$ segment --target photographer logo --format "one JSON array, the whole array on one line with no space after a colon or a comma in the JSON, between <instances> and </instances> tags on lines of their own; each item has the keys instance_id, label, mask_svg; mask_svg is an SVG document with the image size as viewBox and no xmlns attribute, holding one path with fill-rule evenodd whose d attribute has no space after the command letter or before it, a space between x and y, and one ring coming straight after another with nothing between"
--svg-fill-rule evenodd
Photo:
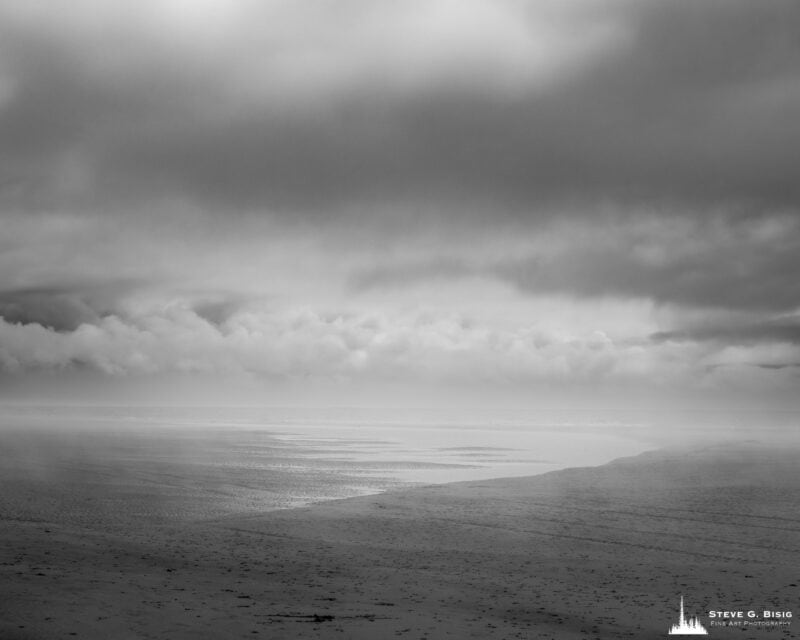
<instances>
[{"instance_id":1,"label":"photographer logo","mask_svg":"<svg viewBox=\"0 0 800 640\"><path fill-rule=\"evenodd\" d=\"M681 596L678 623L671 626L667 635L708 635L708 632L698 620L696 616L689 618L684 614L684 605L683 596Z\"/></svg>"}]
</instances>

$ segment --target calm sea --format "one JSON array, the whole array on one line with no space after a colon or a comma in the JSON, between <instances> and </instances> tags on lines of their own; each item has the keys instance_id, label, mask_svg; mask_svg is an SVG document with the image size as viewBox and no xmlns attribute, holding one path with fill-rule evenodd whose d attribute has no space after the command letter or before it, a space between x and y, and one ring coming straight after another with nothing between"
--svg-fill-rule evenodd
<instances>
[{"instance_id":1,"label":"calm sea","mask_svg":"<svg viewBox=\"0 0 800 640\"><path fill-rule=\"evenodd\" d=\"M131 521L151 522L222 517L230 513L255 512L306 505L314 502L380 492L412 485L538 474L566 467L603 464L616 457L633 455L655 446L645 425L584 415L578 419L521 412L477 412L335 408L315 409L219 407L107 407L5 406L0 411L0 477L5 491L0 499L0 516L9 518L74 521L81 524L128 526Z\"/></svg>"},{"instance_id":2,"label":"calm sea","mask_svg":"<svg viewBox=\"0 0 800 640\"><path fill-rule=\"evenodd\" d=\"M772 441L797 435L798 413L737 413L735 418L703 411L672 416L661 424L637 411L563 412L416 409L212 407L101 407L0 405L0 519L74 523L81 526L126 527L225 517L232 514L256 513L424 484L539 474L567 467L601 465L613 459L672 444L714 444L727 439L757 438Z\"/></svg>"}]
</instances>

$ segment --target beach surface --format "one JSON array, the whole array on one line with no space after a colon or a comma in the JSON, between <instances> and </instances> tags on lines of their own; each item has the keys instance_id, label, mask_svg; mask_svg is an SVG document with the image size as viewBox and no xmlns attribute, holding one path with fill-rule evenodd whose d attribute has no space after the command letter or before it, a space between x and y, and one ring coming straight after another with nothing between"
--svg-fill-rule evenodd
<instances>
[{"instance_id":1,"label":"beach surface","mask_svg":"<svg viewBox=\"0 0 800 640\"><path fill-rule=\"evenodd\" d=\"M264 513L234 508L192 508L188 495L202 502L209 488L171 484L167 476L120 479L108 468L105 481L85 480L77 468L66 483L20 464L5 450L0 505L0 639L219 638L536 638L659 638L677 621L679 600L709 628L708 610L800 611L800 477L797 448L754 441L648 453L598 467L569 469L532 477L435 485ZM712 627L708 633L717 638L780 638L799 635L795 617L788 626L765 628ZM225 494L219 479L213 479L216 493Z\"/></svg>"}]
</instances>

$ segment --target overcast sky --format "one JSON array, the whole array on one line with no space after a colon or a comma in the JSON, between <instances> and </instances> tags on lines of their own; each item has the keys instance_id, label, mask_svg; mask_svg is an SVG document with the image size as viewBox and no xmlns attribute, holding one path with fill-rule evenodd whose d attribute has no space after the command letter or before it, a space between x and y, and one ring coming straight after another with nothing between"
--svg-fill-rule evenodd
<instances>
[{"instance_id":1,"label":"overcast sky","mask_svg":"<svg viewBox=\"0 0 800 640\"><path fill-rule=\"evenodd\" d=\"M800 4L795 0L540 0L138 0L0 0L0 396L9 399L43 397L60 389L100 400L106 389L160 389L162 402L172 389L218 390L245 388L248 401L289 402L289 389L329 389L318 401L407 398L512 398L520 402L634 402L636 397L667 405L699 401L792 407L800 378Z\"/></svg>"}]
</instances>

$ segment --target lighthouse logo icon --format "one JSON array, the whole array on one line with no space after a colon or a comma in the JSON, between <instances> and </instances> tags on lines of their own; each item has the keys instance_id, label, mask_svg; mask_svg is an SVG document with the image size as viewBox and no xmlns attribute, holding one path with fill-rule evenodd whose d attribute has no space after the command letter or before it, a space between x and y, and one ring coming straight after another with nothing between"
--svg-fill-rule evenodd
<instances>
[{"instance_id":1,"label":"lighthouse logo icon","mask_svg":"<svg viewBox=\"0 0 800 640\"><path fill-rule=\"evenodd\" d=\"M673 624L670 628L668 635L708 635L708 632L697 619L696 616L689 618L685 617L683 596L681 596L679 618L678 624Z\"/></svg>"}]
</instances>

